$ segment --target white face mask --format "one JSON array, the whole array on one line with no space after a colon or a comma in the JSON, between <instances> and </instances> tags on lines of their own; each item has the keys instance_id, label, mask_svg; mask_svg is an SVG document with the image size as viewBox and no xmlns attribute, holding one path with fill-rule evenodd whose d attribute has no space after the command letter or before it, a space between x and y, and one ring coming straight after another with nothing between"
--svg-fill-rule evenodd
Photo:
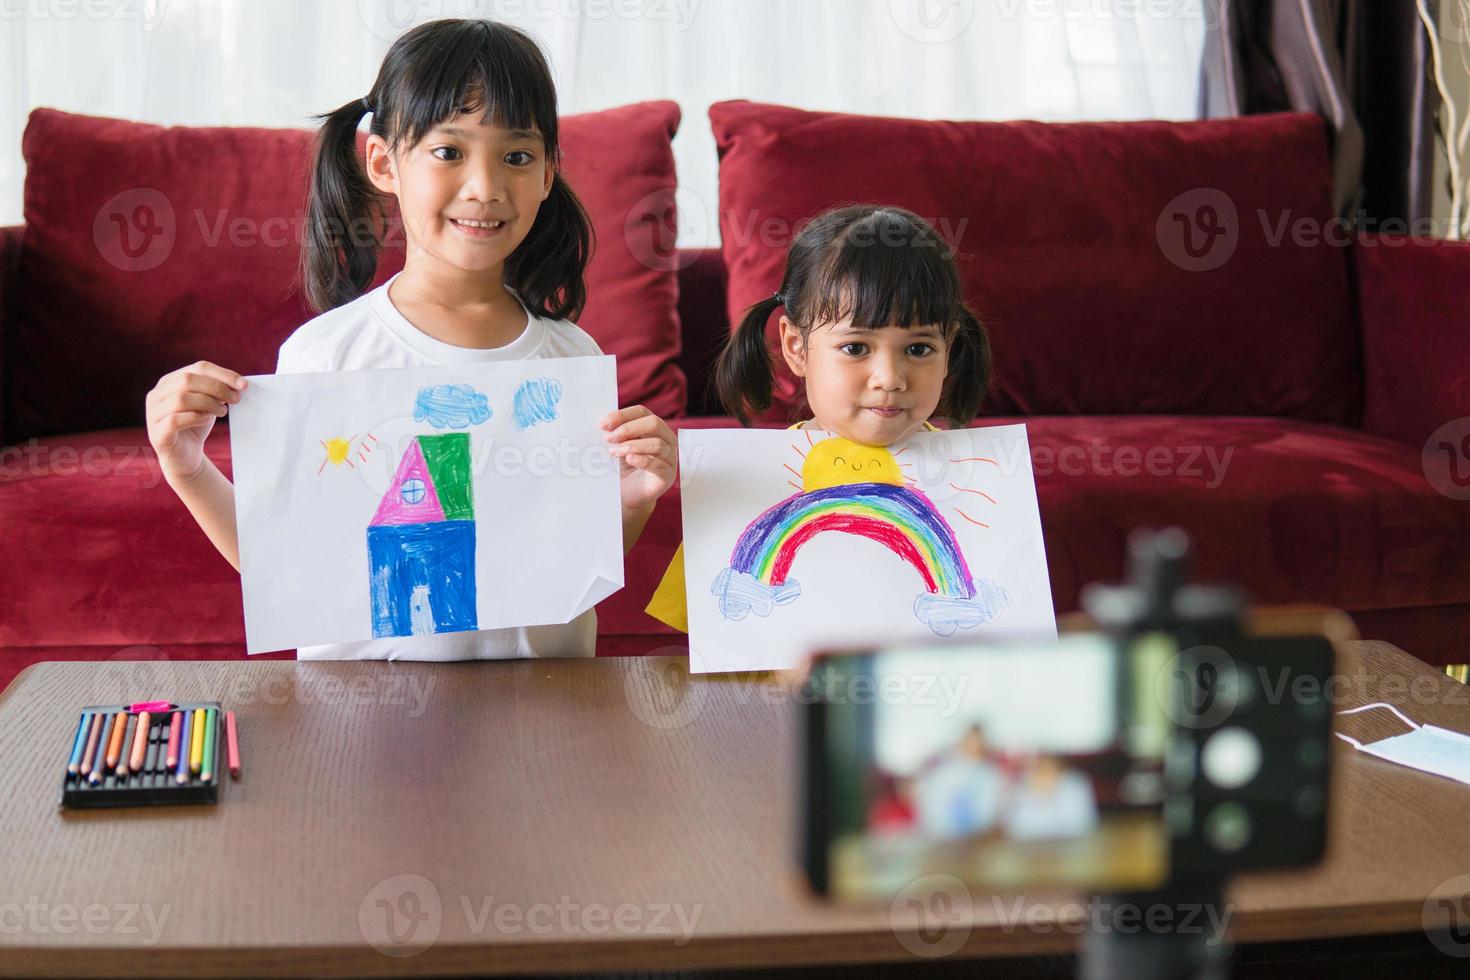
<instances>
[{"instance_id":1,"label":"white face mask","mask_svg":"<svg viewBox=\"0 0 1470 980\"><path fill-rule=\"evenodd\" d=\"M1380 707L1388 709L1413 729L1407 733L1364 744L1341 733L1337 736L1360 750L1395 763L1470 784L1470 736L1428 724L1420 725L1412 721L1391 704L1377 702L1357 708L1339 712L1345 715Z\"/></svg>"}]
</instances>

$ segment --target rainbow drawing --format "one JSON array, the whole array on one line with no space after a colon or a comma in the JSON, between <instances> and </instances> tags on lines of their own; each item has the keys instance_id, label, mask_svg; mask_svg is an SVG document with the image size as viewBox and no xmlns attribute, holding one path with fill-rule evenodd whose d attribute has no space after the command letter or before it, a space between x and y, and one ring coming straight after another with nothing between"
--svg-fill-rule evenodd
<instances>
[{"instance_id":1,"label":"rainbow drawing","mask_svg":"<svg viewBox=\"0 0 1470 980\"><path fill-rule=\"evenodd\" d=\"M828 530L860 535L879 542L910 563L923 578L928 592L969 599L975 592L972 575L952 529L925 494L913 488L875 483L838 486L795 495L767 510L749 526L732 553L731 568L752 574L766 584L779 585L785 581L798 550L816 535Z\"/></svg>"},{"instance_id":2,"label":"rainbow drawing","mask_svg":"<svg viewBox=\"0 0 1470 980\"><path fill-rule=\"evenodd\" d=\"M917 489L888 482L863 482L828 486L797 493L766 510L746 528L733 549L729 567L721 571L712 588L726 619L742 620L751 610L762 616L800 596L800 585L788 576L794 560L804 546L825 532L859 535L881 544L916 570L925 588L914 601L915 616L943 637L994 620L1011 599L1007 591L987 579L976 582L952 528L929 497Z\"/></svg>"}]
</instances>

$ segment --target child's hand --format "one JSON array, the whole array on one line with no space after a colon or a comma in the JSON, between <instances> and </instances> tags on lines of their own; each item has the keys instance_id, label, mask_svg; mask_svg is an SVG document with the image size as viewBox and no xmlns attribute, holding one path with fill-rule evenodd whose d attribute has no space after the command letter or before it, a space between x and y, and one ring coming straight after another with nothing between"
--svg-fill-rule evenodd
<instances>
[{"instance_id":1,"label":"child's hand","mask_svg":"<svg viewBox=\"0 0 1470 980\"><path fill-rule=\"evenodd\" d=\"M640 405L621 409L608 415L601 421L612 455L621 459L620 471L622 504L625 513L651 508L658 498L672 486L677 470L678 454L676 436L664 422L644 407Z\"/></svg>"},{"instance_id":2,"label":"child's hand","mask_svg":"<svg viewBox=\"0 0 1470 980\"><path fill-rule=\"evenodd\" d=\"M217 418L226 415L228 405L239 401L241 390L248 384L243 376L203 360L163 376L145 398L148 435L165 477L172 484L190 481L202 471L205 461L203 445Z\"/></svg>"}]
</instances>

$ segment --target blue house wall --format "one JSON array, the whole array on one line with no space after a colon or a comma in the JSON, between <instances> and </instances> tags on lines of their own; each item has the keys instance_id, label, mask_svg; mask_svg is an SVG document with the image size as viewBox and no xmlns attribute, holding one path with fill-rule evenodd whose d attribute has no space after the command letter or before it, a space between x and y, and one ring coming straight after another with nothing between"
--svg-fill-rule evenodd
<instances>
[{"instance_id":1,"label":"blue house wall","mask_svg":"<svg viewBox=\"0 0 1470 980\"><path fill-rule=\"evenodd\" d=\"M477 603L475 585L475 523L467 520L397 525L376 525L367 527L369 551L374 638L409 635L477 629ZM414 597L417 590L421 598L427 597L428 610L420 609L419 629L415 631Z\"/></svg>"}]
</instances>

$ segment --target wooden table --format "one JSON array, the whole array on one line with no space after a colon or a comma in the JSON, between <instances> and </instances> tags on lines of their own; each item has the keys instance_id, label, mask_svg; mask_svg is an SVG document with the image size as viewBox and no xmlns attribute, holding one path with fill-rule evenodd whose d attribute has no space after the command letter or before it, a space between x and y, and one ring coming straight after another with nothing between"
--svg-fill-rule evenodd
<instances>
[{"instance_id":1,"label":"wooden table","mask_svg":"<svg viewBox=\"0 0 1470 980\"><path fill-rule=\"evenodd\" d=\"M928 947L904 909L830 910L806 901L789 865L793 811L793 699L774 677L686 679L679 659L609 659L440 665L372 663L48 663L29 667L0 698L0 972L8 974L254 975L293 972L338 975L706 968L911 960ZM1470 869L1470 787L1392 766L1338 744L1330 859L1313 872L1242 877L1233 888L1231 928L1237 943L1421 930L1425 897ZM222 700L239 715L246 774L225 786L220 806L81 812L57 810L61 770L79 706L160 696ZM1470 691L1385 643L1356 643L1344 650L1339 708L1387 698L1418 719L1470 731ZM1075 949L1075 896L1053 894L977 899L945 932L954 957L1014 956ZM1375 739L1400 730L1387 711L1340 719L1343 731Z\"/></svg>"}]
</instances>

